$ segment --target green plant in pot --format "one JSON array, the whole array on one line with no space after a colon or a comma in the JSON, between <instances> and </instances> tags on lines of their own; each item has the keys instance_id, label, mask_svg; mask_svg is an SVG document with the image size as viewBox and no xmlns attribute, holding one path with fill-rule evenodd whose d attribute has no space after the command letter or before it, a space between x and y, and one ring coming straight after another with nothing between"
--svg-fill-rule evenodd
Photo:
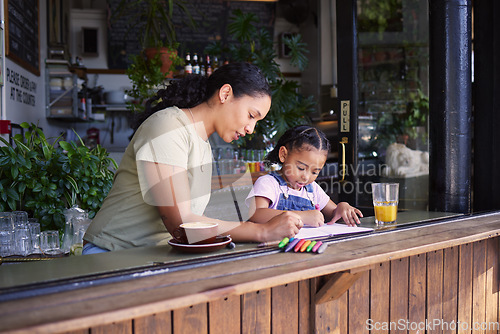
<instances>
[{"instance_id":1,"label":"green plant in pot","mask_svg":"<svg viewBox=\"0 0 500 334\"><path fill-rule=\"evenodd\" d=\"M179 45L175 29L174 15L182 15L189 26L194 27L195 24L187 7L183 0L121 0L118 4L113 13L113 18L126 17L129 21L130 27L136 28L139 33L138 38L141 44L145 56L150 60L159 54L162 64L162 71L167 77L171 77L176 66L182 64L183 60L177 54L177 49Z\"/></svg>"},{"instance_id":2,"label":"green plant in pot","mask_svg":"<svg viewBox=\"0 0 500 334\"><path fill-rule=\"evenodd\" d=\"M13 137L13 145L4 139L0 138L4 145L0 149L0 211L9 211L20 210L27 211L30 216L38 218L43 229L62 229L65 222L64 211L72 206L77 205L88 212L90 219L94 217L112 186L114 174L110 167L116 169L117 165L106 150L99 145L92 149L87 148L80 138L79 143L62 141L60 136L51 142L46 138L42 130L34 124L22 123L21 125L25 130L24 138L20 133Z\"/></svg>"},{"instance_id":3,"label":"green plant in pot","mask_svg":"<svg viewBox=\"0 0 500 334\"><path fill-rule=\"evenodd\" d=\"M281 136L287 129L296 125L309 123L308 113L314 111L315 105L312 97L304 97L299 92L301 86L298 82L286 79L276 61L277 56L273 38L266 29L256 29L257 17L254 13L244 13L240 10L235 10L228 25L229 36L227 45L223 45L219 42L215 42L206 48L205 53L215 56L226 54L233 61L246 61L256 64L263 72L269 81L272 92L272 105L267 117L258 123L253 135L241 138L236 142L240 147L263 149L266 145L273 145L275 140ZM300 33L284 39L285 43L290 50L291 55L290 64L302 71L307 67L308 63L306 44L302 42Z\"/></svg>"}]
</instances>

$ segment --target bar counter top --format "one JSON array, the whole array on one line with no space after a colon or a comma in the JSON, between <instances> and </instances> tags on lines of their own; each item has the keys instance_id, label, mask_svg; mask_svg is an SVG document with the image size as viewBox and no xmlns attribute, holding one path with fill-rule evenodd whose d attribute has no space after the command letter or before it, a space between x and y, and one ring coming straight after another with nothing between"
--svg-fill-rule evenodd
<instances>
[{"instance_id":1,"label":"bar counter top","mask_svg":"<svg viewBox=\"0 0 500 334\"><path fill-rule=\"evenodd\" d=\"M93 255L70 257L52 260L0 266L0 331L23 331L56 332L80 328L83 322L108 322L126 319L131 316L144 316L155 312L175 309L239 294L339 272L361 270L379 263L498 236L500 232L500 212L471 215L417 211L398 212L398 223L378 228L368 233L328 239L329 246L323 254L299 253L282 253L275 247L258 248L256 243L238 243L234 249L222 249L212 253L200 254L183 254L169 246L134 249ZM374 217L364 217L361 226L375 228Z\"/></svg>"}]
</instances>

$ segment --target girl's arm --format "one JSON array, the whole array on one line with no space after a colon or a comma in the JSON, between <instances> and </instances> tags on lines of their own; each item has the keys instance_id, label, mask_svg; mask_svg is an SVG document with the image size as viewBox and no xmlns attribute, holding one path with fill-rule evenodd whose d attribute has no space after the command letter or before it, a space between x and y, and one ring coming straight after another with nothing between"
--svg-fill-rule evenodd
<instances>
[{"instance_id":1,"label":"girl's arm","mask_svg":"<svg viewBox=\"0 0 500 334\"><path fill-rule=\"evenodd\" d=\"M325 216L325 220L330 224L331 224L342 218L348 226L356 226L356 224L360 224L359 217L357 216L363 217L363 216L360 210L350 205L346 202L341 202L336 205L333 201L329 200L329 201L322 211Z\"/></svg>"},{"instance_id":2,"label":"girl's arm","mask_svg":"<svg viewBox=\"0 0 500 334\"><path fill-rule=\"evenodd\" d=\"M147 203L156 207L167 230L171 233L184 222L202 221L219 223L219 235L230 235L234 241L254 241L258 242L280 240L286 237L293 237L303 225L300 217L292 212L288 212L270 217L266 224L256 224L252 222L231 222L214 219L201 215L194 214L191 210L190 188L186 170L175 166L142 161L138 161L138 169L145 180L140 184L148 186L143 191L143 197Z\"/></svg>"},{"instance_id":3,"label":"girl's arm","mask_svg":"<svg viewBox=\"0 0 500 334\"><path fill-rule=\"evenodd\" d=\"M269 208L270 203L270 199L260 196L255 196L250 205L249 212L251 216L250 220L257 223L266 223L271 219L285 212L292 212L300 217L304 225L308 225L316 227L320 226L324 224L325 219L322 213L318 210L296 211L289 211L273 209Z\"/></svg>"}]
</instances>

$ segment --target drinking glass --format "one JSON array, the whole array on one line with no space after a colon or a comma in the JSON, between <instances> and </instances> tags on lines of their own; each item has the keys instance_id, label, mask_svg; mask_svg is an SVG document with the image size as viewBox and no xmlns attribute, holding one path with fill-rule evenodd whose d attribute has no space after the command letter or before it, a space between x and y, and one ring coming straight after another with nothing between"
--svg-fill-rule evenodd
<instances>
[{"instance_id":1,"label":"drinking glass","mask_svg":"<svg viewBox=\"0 0 500 334\"><path fill-rule=\"evenodd\" d=\"M40 234L40 242L42 254L43 253L47 255L57 255L62 253L62 250L60 248L59 231L55 230L45 230L47 231L42 231Z\"/></svg>"},{"instance_id":2,"label":"drinking glass","mask_svg":"<svg viewBox=\"0 0 500 334\"><path fill-rule=\"evenodd\" d=\"M27 224L22 225L16 226L14 233L15 239L16 254L22 256L26 256L30 254L31 252L31 236L29 228Z\"/></svg>"},{"instance_id":3,"label":"drinking glass","mask_svg":"<svg viewBox=\"0 0 500 334\"><path fill-rule=\"evenodd\" d=\"M14 227L12 217L10 212L0 212L0 256L8 256L13 255L15 251L14 246L15 246L14 235Z\"/></svg>"},{"instance_id":4,"label":"drinking glass","mask_svg":"<svg viewBox=\"0 0 500 334\"><path fill-rule=\"evenodd\" d=\"M28 221L28 213L24 211L13 211L12 213L12 217L14 222L14 227L23 226L27 225Z\"/></svg>"},{"instance_id":5,"label":"drinking glass","mask_svg":"<svg viewBox=\"0 0 500 334\"><path fill-rule=\"evenodd\" d=\"M381 225L389 223L394 223L397 218L397 213L399 194L399 183L372 183L372 190L373 202L375 214L375 221L377 225Z\"/></svg>"},{"instance_id":6,"label":"drinking glass","mask_svg":"<svg viewBox=\"0 0 500 334\"><path fill-rule=\"evenodd\" d=\"M35 254L39 254L41 253L40 244L40 239L41 227L39 222L38 224L38 219L34 218L29 218L28 221L28 226L30 231L31 239L31 253Z\"/></svg>"}]
</instances>

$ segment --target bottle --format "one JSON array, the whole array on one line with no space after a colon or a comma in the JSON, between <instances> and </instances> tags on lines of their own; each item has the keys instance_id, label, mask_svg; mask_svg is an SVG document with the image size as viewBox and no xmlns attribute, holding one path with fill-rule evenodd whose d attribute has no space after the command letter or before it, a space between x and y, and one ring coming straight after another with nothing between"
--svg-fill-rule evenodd
<instances>
[{"instance_id":1,"label":"bottle","mask_svg":"<svg viewBox=\"0 0 500 334\"><path fill-rule=\"evenodd\" d=\"M210 60L210 56L208 54L206 57L206 76L209 77L212 73L212 68Z\"/></svg>"},{"instance_id":2,"label":"bottle","mask_svg":"<svg viewBox=\"0 0 500 334\"><path fill-rule=\"evenodd\" d=\"M191 61L190 53L188 52L186 55L186 63L184 69L184 73L187 74L192 74L193 72L193 67Z\"/></svg>"},{"instance_id":3,"label":"bottle","mask_svg":"<svg viewBox=\"0 0 500 334\"><path fill-rule=\"evenodd\" d=\"M204 60L203 62L203 57L201 57L200 60L200 75L202 76L206 76L206 64Z\"/></svg>"},{"instance_id":4,"label":"bottle","mask_svg":"<svg viewBox=\"0 0 500 334\"><path fill-rule=\"evenodd\" d=\"M200 74L200 66L198 61L198 57L197 53L194 53L193 58L192 73L195 74Z\"/></svg>"},{"instance_id":5,"label":"bottle","mask_svg":"<svg viewBox=\"0 0 500 334\"><path fill-rule=\"evenodd\" d=\"M218 61L218 57L216 56L214 57L213 66L212 64L213 68L213 72L216 71L219 65Z\"/></svg>"}]
</instances>

